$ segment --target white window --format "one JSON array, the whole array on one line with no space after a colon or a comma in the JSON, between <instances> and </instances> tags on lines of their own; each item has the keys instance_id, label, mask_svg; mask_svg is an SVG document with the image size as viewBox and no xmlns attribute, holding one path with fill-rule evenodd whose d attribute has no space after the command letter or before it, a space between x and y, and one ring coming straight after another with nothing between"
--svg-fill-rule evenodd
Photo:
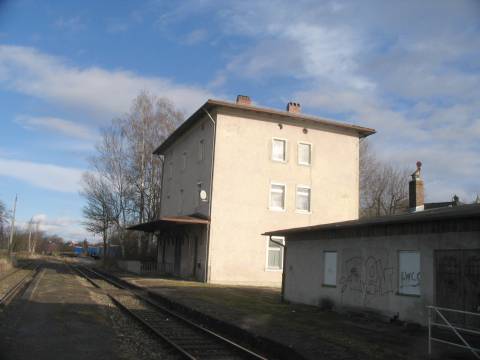
<instances>
[{"instance_id":1,"label":"white window","mask_svg":"<svg viewBox=\"0 0 480 360\"><path fill-rule=\"evenodd\" d=\"M187 152L184 152L182 155L182 170L185 170L187 166Z\"/></svg>"},{"instance_id":2,"label":"white window","mask_svg":"<svg viewBox=\"0 0 480 360\"><path fill-rule=\"evenodd\" d=\"M406 295L420 295L421 278L420 261L420 253L417 251L399 251L399 270L398 274L399 280L399 289L398 293Z\"/></svg>"},{"instance_id":3,"label":"white window","mask_svg":"<svg viewBox=\"0 0 480 360\"><path fill-rule=\"evenodd\" d=\"M330 286L337 286L337 251L324 251L324 266L323 281L323 285Z\"/></svg>"},{"instance_id":4,"label":"white window","mask_svg":"<svg viewBox=\"0 0 480 360\"><path fill-rule=\"evenodd\" d=\"M302 165L310 165L311 163L311 144L307 143L299 143L298 146L298 163Z\"/></svg>"},{"instance_id":5,"label":"white window","mask_svg":"<svg viewBox=\"0 0 480 360\"><path fill-rule=\"evenodd\" d=\"M203 139L199 141L198 158L199 161L203 161L204 160L205 152L205 146L204 141Z\"/></svg>"},{"instance_id":6,"label":"white window","mask_svg":"<svg viewBox=\"0 0 480 360\"><path fill-rule=\"evenodd\" d=\"M286 160L286 140L273 138L272 141L272 160L276 161L285 162Z\"/></svg>"},{"instance_id":7,"label":"white window","mask_svg":"<svg viewBox=\"0 0 480 360\"><path fill-rule=\"evenodd\" d=\"M268 239L267 258L267 270L282 270L283 266L284 243L285 243L284 237L273 236Z\"/></svg>"},{"instance_id":8,"label":"white window","mask_svg":"<svg viewBox=\"0 0 480 360\"><path fill-rule=\"evenodd\" d=\"M273 210L281 211L285 210L285 186L284 184L280 184L272 183L270 186L270 209Z\"/></svg>"},{"instance_id":9,"label":"white window","mask_svg":"<svg viewBox=\"0 0 480 360\"><path fill-rule=\"evenodd\" d=\"M306 212L306 213L310 212L311 207L310 206L311 190L309 187L301 185L297 185L296 196L296 207L297 211L302 212Z\"/></svg>"}]
</instances>

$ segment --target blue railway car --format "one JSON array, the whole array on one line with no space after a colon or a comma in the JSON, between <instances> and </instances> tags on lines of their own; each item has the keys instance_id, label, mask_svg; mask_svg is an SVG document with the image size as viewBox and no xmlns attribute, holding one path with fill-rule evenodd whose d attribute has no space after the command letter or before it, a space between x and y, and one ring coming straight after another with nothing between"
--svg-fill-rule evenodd
<instances>
[{"instance_id":1,"label":"blue railway car","mask_svg":"<svg viewBox=\"0 0 480 360\"><path fill-rule=\"evenodd\" d=\"M74 255L77 256L81 256L84 252L84 251L83 247L79 246L75 246L73 250Z\"/></svg>"},{"instance_id":2,"label":"blue railway car","mask_svg":"<svg viewBox=\"0 0 480 360\"><path fill-rule=\"evenodd\" d=\"M87 252L89 254L87 255L96 259L103 257L104 253L104 249L103 246L89 246ZM110 245L108 248L108 257L112 258L121 256L121 249L119 245Z\"/></svg>"},{"instance_id":3,"label":"blue railway car","mask_svg":"<svg viewBox=\"0 0 480 360\"><path fill-rule=\"evenodd\" d=\"M100 253L100 247L89 246L87 250L88 257L89 256L95 258L99 258L101 254Z\"/></svg>"}]
</instances>

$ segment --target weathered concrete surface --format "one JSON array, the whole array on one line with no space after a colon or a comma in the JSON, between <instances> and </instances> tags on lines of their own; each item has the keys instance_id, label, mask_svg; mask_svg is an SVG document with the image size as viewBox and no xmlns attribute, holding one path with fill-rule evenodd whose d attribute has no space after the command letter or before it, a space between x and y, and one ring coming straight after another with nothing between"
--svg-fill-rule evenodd
<instances>
[{"instance_id":1,"label":"weathered concrete surface","mask_svg":"<svg viewBox=\"0 0 480 360\"><path fill-rule=\"evenodd\" d=\"M275 288L224 286L194 282L147 278L118 273L116 275L134 284L145 288L169 300L207 315L222 322L238 327L255 335L289 347L307 359L426 359L427 344L425 330L406 328L400 325L385 323L373 317L348 313L341 314L331 311L322 311L319 307L281 303L279 290Z\"/></svg>"},{"instance_id":2,"label":"weathered concrete surface","mask_svg":"<svg viewBox=\"0 0 480 360\"><path fill-rule=\"evenodd\" d=\"M435 251L439 250L480 249L480 232L466 232L427 233L373 236L368 237L322 238L315 232L304 234L293 234L287 238L288 244L285 271L285 298L292 302L318 306L327 299L334 303L336 307L353 308L360 310L375 310L390 318L395 316L403 320L427 325L428 316L427 305L438 305ZM418 252L420 258L419 262L420 272L412 272L415 285L418 290L418 295L402 295L401 284L402 275L399 264L399 253L406 250ZM324 255L325 251L337 251L336 286L322 286L324 279ZM475 311L475 307L464 310Z\"/></svg>"},{"instance_id":3,"label":"weathered concrete surface","mask_svg":"<svg viewBox=\"0 0 480 360\"><path fill-rule=\"evenodd\" d=\"M99 305L92 301L88 290L66 266L60 263L49 262L36 284L32 284L23 295L12 303L0 316L0 360L42 359L126 359L133 355L124 352L120 353L119 341L107 318Z\"/></svg>"}]
</instances>

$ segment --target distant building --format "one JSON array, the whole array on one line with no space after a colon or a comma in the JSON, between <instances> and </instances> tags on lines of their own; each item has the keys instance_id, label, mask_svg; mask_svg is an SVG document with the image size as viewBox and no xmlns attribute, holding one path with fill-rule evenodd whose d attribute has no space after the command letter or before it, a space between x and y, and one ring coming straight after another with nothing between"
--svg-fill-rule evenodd
<instances>
[{"instance_id":1,"label":"distant building","mask_svg":"<svg viewBox=\"0 0 480 360\"><path fill-rule=\"evenodd\" d=\"M164 157L161 203L161 217L156 221L131 227L131 229L155 233L158 243L158 266L162 272L214 283L277 286L281 285L283 264L283 237L271 238L259 235L267 229L271 229L357 219L359 212L359 139L375 133L372 129L322 119L301 114L299 103L289 103L285 112L253 106L248 96L238 96L236 103L209 100L184 122L154 153Z\"/></svg>"},{"instance_id":2,"label":"distant building","mask_svg":"<svg viewBox=\"0 0 480 360\"><path fill-rule=\"evenodd\" d=\"M410 214L405 214L287 229L267 232L268 236L284 236L287 241L283 290L284 299L292 302L319 305L329 301L339 308L353 308L359 310L374 310L389 317L425 324L427 320L427 304L480 313L480 204L456 206L456 201L426 209L423 202L423 182L418 171L410 182ZM463 317L462 322L476 321L462 315L454 315L453 318Z\"/></svg>"}]
</instances>

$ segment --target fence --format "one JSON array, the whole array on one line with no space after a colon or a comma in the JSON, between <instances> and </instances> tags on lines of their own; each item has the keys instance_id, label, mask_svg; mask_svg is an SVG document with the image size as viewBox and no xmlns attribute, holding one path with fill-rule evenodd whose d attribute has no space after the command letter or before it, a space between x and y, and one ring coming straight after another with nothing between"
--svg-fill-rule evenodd
<instances>
[{"instance_id":1,"label":"fence","mask_svg":"<svg viewBox=\"0 0 480 360\"><path fill-rule=\"evenodd\" d=\"M469 350L477 359L480 359L480 349L471 345L471 341L467 340L466 334L480 337L480 329L466 328L457 326L447 319L447 317L441 312L461 314L466 317L471 316L480 319L480 313L471 312L445 308L434 306L427 306L428 312L428 354L432 355L432 342L437 342ZM432 327L437 327L443 329L451 330L459 342L454 342L432 336ZM443 322L437 322L433 317L434 313L439 320Z\"/></svg>"},{"instance_id":2,"label":"fence","mask_svg":"<svg viewBox=\"0 0 480 360\"><path fill-rule=\"evenodd\" d=\"M152 262L130 261L117 261L119 267L125 270L138 274L157 274L161 275L166 274L173 274L174 267L173 263L162 263Z\"/></svg>"}]
</instances>

